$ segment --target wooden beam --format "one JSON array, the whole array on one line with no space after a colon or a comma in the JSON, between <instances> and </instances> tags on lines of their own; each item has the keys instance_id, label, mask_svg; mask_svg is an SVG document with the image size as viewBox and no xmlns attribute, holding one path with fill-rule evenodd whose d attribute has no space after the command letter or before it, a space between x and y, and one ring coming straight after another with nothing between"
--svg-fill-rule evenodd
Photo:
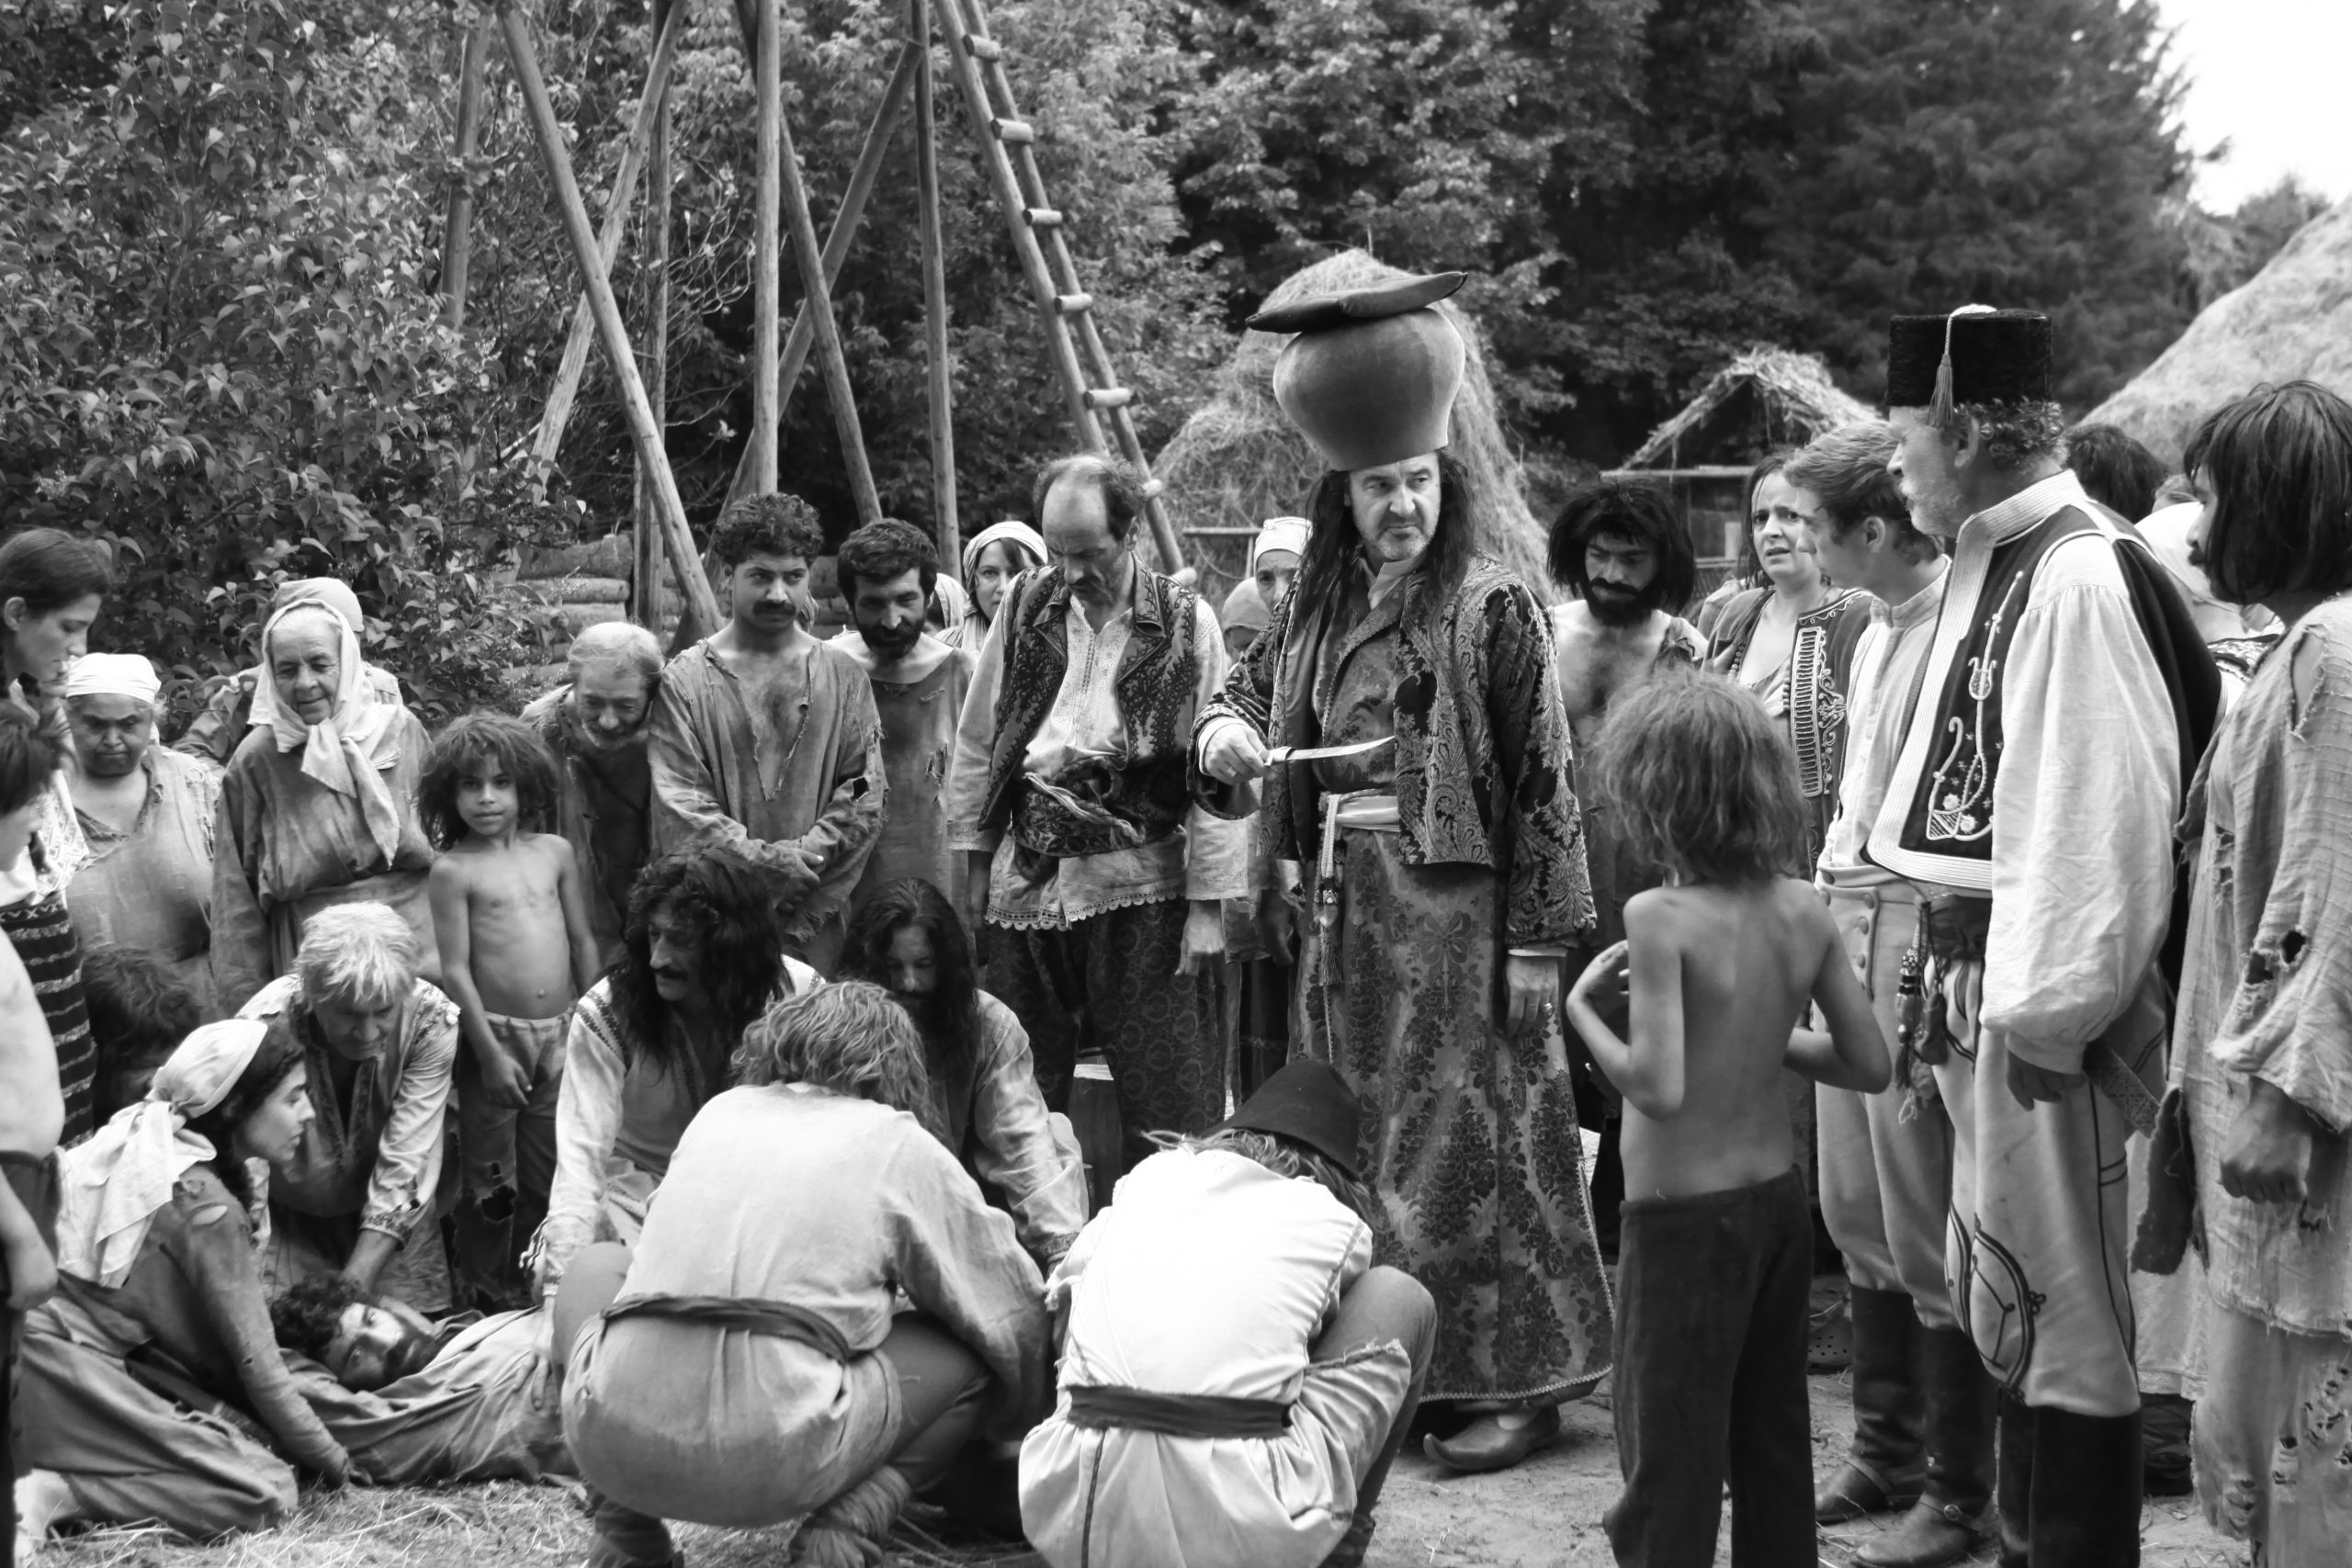
<instances>
[{"instance_id":1,"label":"wooden beam","mask_svg":"<svg viewBox=\"0 0 2352 1568\"><path fill-rule=\"evenodd\" d=\"M664 101L687 8L674 6L658 34L646 84L607 200L598 241L599 273L608 276L622 243L659 106ZM537 487L553 467L583 375L594 329L591 305L584 291L576 306L556 377L530 449L527 470Z\"/></svg>"},{"instance_id":2,"label":"wooden beam","mask_svg":"<svg viewBox=\"0 0 2352 1568\"><path fill-rule=\"evenodd\" d=\"M827 237L821 257L829 290L836 283L911 91L921 53L911 42L902 48ZM785 343L779 369L778 418L789 408L814 343L814 326L805 296L798 305ZM749 487L751 447L747 441L727 496L728 503L753 492Z\"/></svg>"},{"instance_id":3,"label":"wooden beam","mask_svg":"<svg viewBox=\"0 0 2352 1568\"><path fill-rule=\"evenodd\" d=\"M688 602L707 626L719 626L716 599L701 570L683 505L609 281L596 233L591 224L537 61L527 22L512 0L501 0L498 17L536 138L560 207L599 337L622 393L623 412L639 461L653 479L661 500L660 521L674 569ZM683 6L673 8L670 33L673 35Z\"/></svg>"},{"instance_id":4,"label":"wooden beam","mask_svg":"<svg viewBox=\"0 0 2352 1568\"><path fill-rule=\"evenodd\" d=\"M865 452L846 362L807 196L787 126L779 115L781 195L796 262L801 278L806 304L814 322L818 357L861 525L882 519L877 492ZM764 0L773 7L778 0Z\"/></svg>"},{"instance_id":5,"label":"wooden beam","mask_svg":"<svg viewBox=\"0 0 2352 1568\"><path fill-rule=\"evenodd\" d=\"M649 404L657 430L663 432L666 454L666 353L671 299L670 272L673 122L666 83L656 107L646 171L646 261L650 288L646 378ZM646 464L637 463L636 517L630 614L636 623L658 633L662 611L658 486ZM684 0L652 0L653 31L657 37L666 28L670 16Z\"/></svg>"},{"instance_id":6,"label":"wooden beam","mask_svg":"<svg viewBox=\"0 0 2352 1568\"><path fill-rule=\"evenodd\" d=\"M780 162L783 141L782 112L780 0L758 0L758 32L753 49L756 146L753 265L752 415L750 446L752 493L771 494L777 489L777 361L780 285Z\"/></svg>"},{"instance_id":7,"label":"wooden beam","mask_svg":"<svg viewBox=\"0 0 2352 1568\"><path fill-rule=\"evenodd\" d=\"M454 330L463 329L467 301L470 254L470 232L474 203L470 177L464 165L475 156L479 142L487 59L493 23L484 17L467 36L462 59L453 160L460 166L448 203L441 277L445 323Z\"/></svg>"},{"instance_id":8,"label":"wooden beam","mask_svg":"<svg viewBox=\"0 0 2352 1568\"><path fill-rule=\"evenodd\" d=\"M924 289L930 453L933 479L935 540L943 571L956 571L961 549L954 453L952 374L948 336L949 316L945 280L930 20L927 0L910 0L910 39L922 51L915 88L915 121L922 258Z\"/></svg>"}]
</instances>

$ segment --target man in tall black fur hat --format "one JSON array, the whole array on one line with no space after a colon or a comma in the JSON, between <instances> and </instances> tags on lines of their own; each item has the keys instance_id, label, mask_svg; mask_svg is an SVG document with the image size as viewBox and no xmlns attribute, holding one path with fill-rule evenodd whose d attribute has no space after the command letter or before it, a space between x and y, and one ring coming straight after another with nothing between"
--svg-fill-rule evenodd
<instances>
[{"instance_id":1,"label":"man in tall black fur hat","mask_svg":"<svg viewBox=\"0 0 2352 1568\"><path fill-rule=\"evenodd\" d=\"M2052 396L2052 324L2040 313L1970 307L1945 316L1896 317L1891 329L1888 401L1900 445L1891 463L1917 526L1947 542L1953 564L1910 725L1869 840L1870 857L1923 889L1924 998L1898 1043L1930 1062L1955 1134L1947 1272L1957 1314L2004 1392L1997 1490L2004 1564L2076 1568L2137 1563L2142 1472L2129 1274L2124 1141L2152 1122L2168 1031L2167 931L2177 966L2173 831L2185 782L2210 732L2219 682L2178 595L2146 549L2104 516L2063 462L2063 418ZM1929 1433L1928 1525L1939 1467L1954 1461Z\"/></svg>"}]
</instances>

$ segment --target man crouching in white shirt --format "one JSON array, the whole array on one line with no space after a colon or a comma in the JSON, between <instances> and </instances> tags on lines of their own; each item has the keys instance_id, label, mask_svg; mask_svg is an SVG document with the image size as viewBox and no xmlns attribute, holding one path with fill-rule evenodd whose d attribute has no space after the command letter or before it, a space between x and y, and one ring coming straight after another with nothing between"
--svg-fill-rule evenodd
<instances>
[{"instance_id":1,"label":"man crouching in white shirt","mask_svg":"<svg viewBox=\"0 0 2352 1568\"><path fill-rule=\"evenodd\" d=\"M1358 1102L1328 1064L1302 1058L1281 1069L1229 1120L1202 1136L1172 1137L1119 1183L1115 1203L1089 1224L1048 1281L1047 1301L1063 1327L1057 1408L1023 1442L1019 1468L1024 1533L1054 1568L1109 1562L1130 1568L1351 1568L1363 1559L1379 1491L1418 1405L1434 1341L1436 1309L1429 1291L1398 1269L1371 1266L1370 1197L1356 1170Z\"/></svg>"}]
</instances>

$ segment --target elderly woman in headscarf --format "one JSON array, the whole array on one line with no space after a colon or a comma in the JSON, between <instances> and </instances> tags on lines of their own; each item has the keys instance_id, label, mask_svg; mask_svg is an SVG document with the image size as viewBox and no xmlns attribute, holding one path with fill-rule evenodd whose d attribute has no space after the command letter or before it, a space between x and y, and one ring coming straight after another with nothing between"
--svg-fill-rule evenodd
<instances>
[{"instance_id":1,"label":"elderly woman in headscarf","mask_svg":"<svg viewBox=\"0 0 2352 1568\"><path fill-rule=\"evenodd\" d=\"M380 904L352 904L322 911L310 923L291 972L273 981L246 1003L242 1012L292 1044L307 1065L308 1097L316 1116L311 1134L270 1190L271 1235L264 1269L273 1286L317 1273L340 1271L363 1292L382 1288L421 1308L436 1311L448 1304L448 1280L434 1220L444 1166L444 1127L457 1056L458 1009L435 986L419 976L423 950L401 918Z\"/></svg>"},{"instance_id":2,"label":"elderly woman in headscarf","mask_svg":"<svg viewBox=\"0 0 2352 1568\"><path fill-rule=\"evenodd\" d=\"M74 660L62 683L63 701L80 766L72 779L72 802L90 855L66 892L70 915L85 950L108 944L151 953L195 998L201 1017L213 1017L209 953L214 830L220 775L193 760L156 746L156 705L161 684L152 663L144 655L96 653Z\"/></svg>"},{"instance_id":3,"label":"elderly woman in headscarf","mask_svg":"<svg viewBox=\"0 0 2352 1568\"><path fill-rule=\"evenodd\" d=\"M252 706L256 693L266 679L266 667L253 666L219 683L203 707L172 744L171 750L209 764L215 772L228 763L253 722ZM333 610L351 626L355 636L364 635L364 615L355 591L337 578L318 577L286 581L275 591L269 611L271 615L297 603L317 603ZM362 666L367 683L380 701L397 706L403 701L395 675L368 663Z\"/></svg>"},{"instance_id":4,"label":"elderly woman in headscarf","mask_svg":"<svg viewBox=\"0 0 2352 1568\"><path fill-rule=\"evenodd\" d=\"M288 1168L304 1143L311 1114L301 1054L256 1021L226 1021L195 1030L157 1072L148 1096L62 1157L58 1294L28 1315L18 1393L22 1461L33 1471L17 1487L20 1526L28 1540L68 1520L123 1523L153 1519L197 1539L275 1526L295 1506L297 1464L339 1485L349 1461L299 1393L276 1344L254 1245L262 1202L251 1162Z\"/></svg>"},{"instance_id":5,"label":"elderly woman in headscarf","mask_svg":"<svg viewBox=\"0 0 2352 1568\"><path fill-rule=\"evenodd\" d=\"M222 782L214 860L213 973L220 1006L239 1009L267 981L288 972L308 920L324 908L361 900L381 903L400 914L418 935L428 977L438 976L426 881L434 852L420 823L414 799L429 740L424 727L406 708L384 700L366 679L356 632L343 615L320 598L300 598L275 612L263 629L264 680L254 694L252 728L232 759Z\"/></svg>"},{"instance_id":6,"label":"elderly woman in headscarf","mask_svg":"<svg viewBox=\"0 0 2352 1568\"><path fill-rule=\"evenodd\" d=\"M1017 576L1045 565L1046 550L1042 536L1031 526L1015 519L992 524L967 543L962 555L963 576L970 601L959 628L950 628L956 635L943 635L943 639L978 653L1004 592Z\"/></svg>"}]
</instances>

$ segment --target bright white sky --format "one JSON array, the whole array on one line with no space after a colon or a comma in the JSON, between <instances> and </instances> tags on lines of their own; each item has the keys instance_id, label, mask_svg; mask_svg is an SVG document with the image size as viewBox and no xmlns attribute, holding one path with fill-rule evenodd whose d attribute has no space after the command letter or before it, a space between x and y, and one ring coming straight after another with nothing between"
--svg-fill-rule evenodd
<instances>
[{"instance_id":1,"label":"bright white sky","mask_svg":"<svg viewBox=\"0 0 2352 1568\"><path fill-rule=\"evenodd\" d=\"M2189 146L2201 153L2226 140L2233 149L2225 162L2199 165L2194 191L2204 207L2224 213L2290 172L2332 200L2352 196L2352 141L2344 110L2344 73L2352 62L2352 0L2157 0L2165 24L2177 28L2173 57L2186 67L2191 82L2182 111Z\"/></svg>"}]
</instances>

